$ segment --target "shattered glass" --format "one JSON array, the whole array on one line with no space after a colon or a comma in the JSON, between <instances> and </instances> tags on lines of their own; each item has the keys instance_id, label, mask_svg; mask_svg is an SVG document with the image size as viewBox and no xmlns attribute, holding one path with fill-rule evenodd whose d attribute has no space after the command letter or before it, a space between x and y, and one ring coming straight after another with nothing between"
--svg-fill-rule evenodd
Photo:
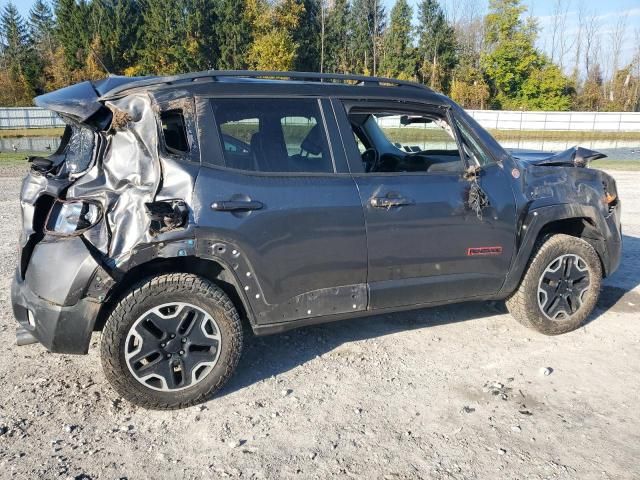
<instances>
[{"instance_id":1,"label":"shattered glass","mask_svg":"<svg viewBox=\"0 0 640 480\"><path fill-rule=\"evenodd\" d=\"M73 132L65 150L65 162L66 172L71 176L81 173L88 169L91 162L95 140L95 133L89 129L73 126L72 128Z\"/></svg>"}]
</instances>

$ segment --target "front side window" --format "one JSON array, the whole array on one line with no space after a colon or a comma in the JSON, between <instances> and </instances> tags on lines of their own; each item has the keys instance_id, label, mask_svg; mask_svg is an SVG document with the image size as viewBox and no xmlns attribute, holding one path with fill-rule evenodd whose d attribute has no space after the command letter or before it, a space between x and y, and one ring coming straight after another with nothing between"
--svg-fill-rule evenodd
<instances>
[{"instance_id":1,"label":"front side window","mask_svg":"<svg viewBox=\"0 0 640 480\"><path fill-rule=\"evenodd\" d=\"M462 138L463 147L468 158L477 166L486 166L496 162L486 151L476 140L469 131L467 127L460 122L456 120L456 122Z\"/></svg>"},{"instance_id":2,"label":"front side window","mask_svg":"<svg viewBox=\"0 0 640 480\"><path fill-rule=\"evenodd\" d=\"M455 135L445 115L440 113L429 114L414 112L352 110L348 115L359 149L365 173L388 173L419 172L430 173L461 172L463 164Z\"/></svg>"},{"instance_id":3,"label":"front side window","mask_svg":"<svg viewBox=\"0 0 640 480\"><path fill-rule=\"evenodd\" d=\"M310 99L216 99L211 101L219 133L226 166L234 169L264 172L296 173L332 173L334 169L325 130L317 100Z\"/></svg>"}]
</instances>

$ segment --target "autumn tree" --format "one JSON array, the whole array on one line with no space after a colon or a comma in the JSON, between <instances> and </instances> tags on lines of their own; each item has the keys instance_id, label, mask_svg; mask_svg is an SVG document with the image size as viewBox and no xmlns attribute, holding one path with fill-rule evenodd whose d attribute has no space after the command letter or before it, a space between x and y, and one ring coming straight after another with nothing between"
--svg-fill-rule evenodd
<instances>
[{"instance_id":1,"label":"autumn tree","mask_svg":"<svg viewBox=\"0 0 640 480\"><path fill-rule=\"evenodd\" d=\"M489 12L485 19L485 34L486 50L481 60L482 67L494 91L494 106L515 109L524 108L558 110L567 110L570 104L571 85L560 70L535 48L537 26L531 18L523 21L522 16L526 9L519 0L490 0Z\"/></svg>"},{"instance_id":2,"label":"autumn tree","mask_svg":"<svg viewBox=\"0 0 640 480\"><path fill-rule=\"evenodd\" d=\"M299 46L294 40L292 32L297 28L304 10L304 5L294 0L278 0L272 5L266 0L248 0L248 13L254 33L254 38L248 53L248 62L250 67L259 70L268 70L285 71L293 68Z\"/></svg>"}]
</instances>

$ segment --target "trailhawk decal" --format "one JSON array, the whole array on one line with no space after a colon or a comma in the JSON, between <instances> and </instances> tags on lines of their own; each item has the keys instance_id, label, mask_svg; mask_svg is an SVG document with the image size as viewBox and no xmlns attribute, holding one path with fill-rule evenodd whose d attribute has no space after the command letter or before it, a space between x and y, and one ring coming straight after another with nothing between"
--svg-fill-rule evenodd
<instances>
[{"instance_id":1,"label":"trailhawk decal","mask_svg":"<svg viewBox=\"0 0 640 480\"><path fill-rule=\"evenodd\" d=\"M501 255L503 251L503 246L493 246L491 247L472 247L468 248L467 252L467 256L482 256L497 255Z\"/></svg>"}]
</instances>

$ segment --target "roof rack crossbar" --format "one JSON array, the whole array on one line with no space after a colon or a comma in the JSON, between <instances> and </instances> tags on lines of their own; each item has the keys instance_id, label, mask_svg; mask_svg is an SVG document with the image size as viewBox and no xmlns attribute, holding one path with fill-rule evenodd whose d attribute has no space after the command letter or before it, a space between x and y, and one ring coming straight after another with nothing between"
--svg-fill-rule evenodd
<instances>
[{"instance_id":1,"label":"roof rack crossbar","mask_svg":"<svg viewBox=\"0 0 640 480\"><path fill-rule=\"evenodd\" d=\"M227 77L244 78L286 79L304 81L314 81L321 82L328 81L340 83L356 82L356 84L381 86L385 84L400 87L409 87L430 90L429 88L416 82L395 79L383 77L374 77L362 75L306 72L262 71L230 70L209 70L205 71L179 75L147 78L125 84L115 88L106 93L103 97L111 97L124 91L135 88L156 85L192 81L204 78L210 78L214 80Z\"/></svg>"}]
</instances>

